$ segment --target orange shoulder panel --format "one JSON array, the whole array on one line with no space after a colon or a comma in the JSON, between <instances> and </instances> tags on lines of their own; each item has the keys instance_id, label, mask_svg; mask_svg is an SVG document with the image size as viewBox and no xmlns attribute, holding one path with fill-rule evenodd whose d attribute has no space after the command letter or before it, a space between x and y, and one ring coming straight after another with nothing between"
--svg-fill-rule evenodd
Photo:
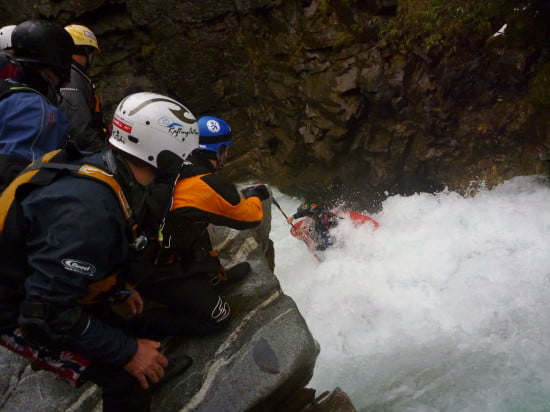
<instances>
[{"instance_id":1,"label":"orange shoulder panel","mask_svg":"<svg viewBox=\"0 0 550 412\"><path fill-rule=\"evenodd\" d=\"M238 204L233 205L226 200L210 186L204 182L201 178L204 174L181 179L177 182L174 192L172 210L183 208L192 208L242 222L251 222L260 221L263 217L262 201L256 197L251 197L247 199L242 199Z\"/></svg>"}]
</instances>

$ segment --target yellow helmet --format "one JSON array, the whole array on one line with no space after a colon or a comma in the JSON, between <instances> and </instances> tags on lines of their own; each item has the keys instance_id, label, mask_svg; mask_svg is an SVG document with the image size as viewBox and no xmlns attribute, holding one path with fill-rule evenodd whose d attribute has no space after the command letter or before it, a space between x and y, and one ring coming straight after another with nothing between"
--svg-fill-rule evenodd
<instances>
[{"instance_id":1,"label":"yellow helmet","mask_svg":"<svg viewBox=\"0 0 550 412\"><path fill-rule=\"evenodd\" d=\"M81 46L89 46L94 48L100 51L98 44L95 34L86 26L73 24L71 25L65 26L65 30L70 34L76 47Z\"/></svg>"}]
</instances>

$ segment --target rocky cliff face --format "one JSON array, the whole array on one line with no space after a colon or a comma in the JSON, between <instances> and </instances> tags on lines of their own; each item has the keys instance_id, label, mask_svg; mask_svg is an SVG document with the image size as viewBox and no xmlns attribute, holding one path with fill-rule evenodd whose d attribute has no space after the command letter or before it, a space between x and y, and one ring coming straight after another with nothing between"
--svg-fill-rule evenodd
<instances>
[{"instance_id":1,"label":"rocky cliff face","mask_svg":"<svg viewBox=\"0 0 550 412\"><path fill-rule=\"evenodd\" d=\"M64 24L75 21L90 26L98 36L102 50L93 73L104 99L106 112L110 115L126 87L134 85L177 96L197 115L214 114L228 119L236 133L237 140L228 172L233 178L268 180L285 190L328 195L347 189L348 195L373 201L385 191L405 193L443 188L466 189L474 181L498 182L510 176L543 171L530 150L541 142L550 140L549 91L548 0L496 1L492 9L484 9L480 2L414 2L410 0L287 0L221 0L217 1L131 0L56 1L0 0L7 13L0 16L1 25L32 17L46 18ZM505 36L491 37L505 22L509 24Z\"/></svg>"}]
</instances>

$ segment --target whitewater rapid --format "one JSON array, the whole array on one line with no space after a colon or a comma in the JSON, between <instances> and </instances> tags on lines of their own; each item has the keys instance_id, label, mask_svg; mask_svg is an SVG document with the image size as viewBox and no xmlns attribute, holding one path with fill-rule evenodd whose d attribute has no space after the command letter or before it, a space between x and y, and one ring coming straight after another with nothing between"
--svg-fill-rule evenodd
<instances>
[{"instance_id":1,"label":"whitewater rapid","mask_svg":"<svg viewBox=\"0 0 550 412\"><path fill-rule=\"evenodd\" d=\"M355 227L345 220L335 230L340 245L325 252L325 260L320 264L298 240L289 235L289 227L278 209L273 206L271 238L275 247L275 272L285 293L294 299L321 348L314 375L309 385L320 393L338 386L349 394L355 406L362 411L550 411L550 187L542 176L523 176L509 180L491 190L482 189L467 197L448 191L436 194L419 193L411 196L391 196L385 200L379 213L369 214L381 224L377 231L368 226ZM275 190L274 196L288 215L292 214L301 201Z\"/></svg>"}]
</instances>

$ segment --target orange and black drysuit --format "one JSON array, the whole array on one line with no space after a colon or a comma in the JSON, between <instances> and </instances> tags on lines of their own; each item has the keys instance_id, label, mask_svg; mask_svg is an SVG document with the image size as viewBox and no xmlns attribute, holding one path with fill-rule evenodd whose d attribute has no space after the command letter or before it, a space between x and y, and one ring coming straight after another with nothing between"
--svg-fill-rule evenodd
<instances>
[{"instance_id":1,"label":"orange and black drysuit","mask_svg":"<svg viewBox=\"0 0 550 412\"><path fill-rule=\"evenodd\" d=\"M174 191L172 208L167 217L164 229L164 240L168 247L154 276L150 277L138 287L143 297L162 300L179 314L179 323L186 322L186 328L194 330L194 334L215 332L226 325L230 314L229 304L221 297L212 282L222 269L219 260L212 251L212 247L207 228L209 223L240 229L252 228L260 223L263 217L262 202L258 197L251 196L247 199L242 199L234 185L224 177L214 174L214 169L206 159L192 158L195 164L184 166ZM152 332L156 327L169 328L171 325L161 325L166 322L159 316L151 326ZM162 263L172 262L163 266Z\"/></svg>"},{"instance_id":2,"label":"orange and black drysuit","mask_svg":"<svg viewBox=\"0 0 550 412\"><path fill-rule=\"evenodd\" d=\"M207 230L208 224L228 227L240 230L252 228L260 224L263 217L262 200L254 195L243 200L234 184L224 177L214 173L215 169L207 160L193 158L194 164L184 167L174 191L172 207L166 222L166 235L170 236L172 248L184 265L194 262L190 270L197 271L209 271L212 264L219 266L217 258L212 256L212 246ZM206 266L202 269L198 266L202 264Z\"/></svg>"}]
</instances>

